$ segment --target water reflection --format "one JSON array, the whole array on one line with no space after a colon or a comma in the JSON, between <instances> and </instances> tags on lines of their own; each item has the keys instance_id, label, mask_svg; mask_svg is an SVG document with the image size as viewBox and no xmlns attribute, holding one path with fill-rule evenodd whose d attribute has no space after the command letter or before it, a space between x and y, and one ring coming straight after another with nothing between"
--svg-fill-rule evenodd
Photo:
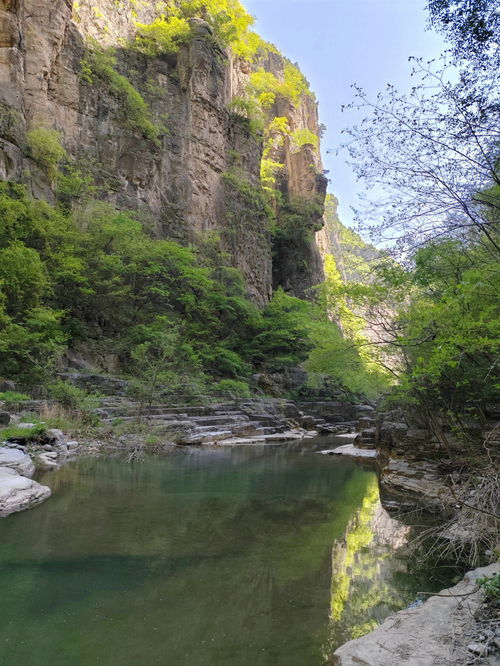
<instances>
[{"instance_id":1,"label":"water reflection","mask_svg":"<svg viewBox=\"0 0 500 666\"><path fill-rule=\"evenodd\" d=\"M319 441L297 446L187 451L163 458L150 457L129 465L118 459L82 460L41 479L57 491L49 501L33 510L0 521L0 665L5 666L127 665L224 666L319 666L327 650L360 631L367 618L380 621L387 612L410 601L414 592L401 547L407 534L380 510L375 473L351 461L315 454Z\"/></svg>"},{"instance_id":2,"label":"water reflection","mask_svg":"<svg viewBox=\"0 0 500 666\"><path fill-rule=\"evenodd\" d=\"M349 521L343 537L334 541L332 552L332 575L330 621L330 636L325 648L326 655L346 641L361 636L375 628L391 612L406 606L414 586L404 584L404 577L408 572L408 540L411 528L390 517L381 505L376 479L371 479L360 507Z\"/></svg>"}]
</instances>

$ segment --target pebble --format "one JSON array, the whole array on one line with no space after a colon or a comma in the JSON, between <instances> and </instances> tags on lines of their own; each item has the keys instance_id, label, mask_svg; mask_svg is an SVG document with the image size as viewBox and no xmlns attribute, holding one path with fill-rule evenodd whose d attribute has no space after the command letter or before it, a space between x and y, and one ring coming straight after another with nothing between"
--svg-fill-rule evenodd
<instances>
[{"instance_id":1,"label":"pebble","mask_svg":"<svg viewBox=\"0 0 500 666\"><path fill-rule=\"evenodd\" d=\"M468 650L474 654L480 656L485 656L489 653L490 649L487 644L479 643L472 643L467 646Z\"/></svg>"}]
</instances>

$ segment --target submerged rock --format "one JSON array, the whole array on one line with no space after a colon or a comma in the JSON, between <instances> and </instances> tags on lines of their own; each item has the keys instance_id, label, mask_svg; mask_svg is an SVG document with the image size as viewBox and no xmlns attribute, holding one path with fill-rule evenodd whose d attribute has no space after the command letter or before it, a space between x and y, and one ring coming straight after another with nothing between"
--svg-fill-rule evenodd
<instances>
[{"instance_id":1,"label":"submerged rock","mask_svg":"<svg viewBox=\"0 0 500 666\"><path fill-rule=\"evenodd\" d=\"M0 518L5 517L13 513L34 507L42 502L51 495L50 489L26 477L19 474L16 470L9 467L0 467Z\"/></svg>"}]
</instances>

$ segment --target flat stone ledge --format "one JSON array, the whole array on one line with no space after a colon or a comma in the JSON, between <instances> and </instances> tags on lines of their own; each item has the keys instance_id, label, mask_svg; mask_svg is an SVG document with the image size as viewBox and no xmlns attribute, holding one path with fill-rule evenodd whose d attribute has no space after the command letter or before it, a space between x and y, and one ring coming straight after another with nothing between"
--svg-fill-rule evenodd
<instances>
[{"instance_id":1,"label":"flat stone ledge","mask_svg":"<svg viewBox=\"0 0 500 666\"><path fill-rule=\"evenodd\" d=\"M348 445L343 445L334 449L325 450L318 452L324 455L332 455L347 456L363 458L371 458L373 459L377 457L377 451L374 449L362 449L357 447L352 444L346 444Z\"/></svg>"}]
</instances>

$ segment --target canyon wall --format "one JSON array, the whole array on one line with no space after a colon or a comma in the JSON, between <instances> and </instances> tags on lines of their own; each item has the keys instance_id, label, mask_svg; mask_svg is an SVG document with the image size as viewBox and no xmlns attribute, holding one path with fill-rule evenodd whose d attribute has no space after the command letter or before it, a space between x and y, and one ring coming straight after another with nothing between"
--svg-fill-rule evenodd
<instances>
[{"instance_id":1,"label":"canyon wall","mask_svg":"<svg viewBox=\"0 0 500 666\"><path fill-rule=\"evenodd\" d=\"M209 25L199 19L191 19L193 37L175 54L152 58L126 46L136 22L152 19L154 3L132 3L125 0L72 1L61 0L0 0L0 179L24 182L33 196L54 201L55 181L31 156L26 136L32 128L52 128L59 131L64 149L77 167L90 170L99 190L99 197L121 209L134 210L157 237L195 244L209 232L217 233L234 266L243 272L251 298L262 306L268 301L274 288L281 286L297 296L308 297L309 289L323 278L321 257L314 237L321 227L326 183L317 146L305 145L298 150L286 142L282 150L285 168L279 184L283 194L283 208L296 199L316 204L304 214L306 233L299 238L282 238L273 242L268 215L258 199L248 195L260 189L261 138L253 133L246 120L229 109L232 98L244 94L252 67L260 66L279 74L286 61L276 52L254 65L234 57L215 43ZM87 43L94 38L100 45L115 47L116 72L126 77L147 103L148 113L159 132L153 137L131 121L129 110L113 83L83 70ZM297 106L279 98L274 114L288 117L292 130L306 128L318 134L317 102L310 96L305 95Z\"/></svg>"}]
</instances>

